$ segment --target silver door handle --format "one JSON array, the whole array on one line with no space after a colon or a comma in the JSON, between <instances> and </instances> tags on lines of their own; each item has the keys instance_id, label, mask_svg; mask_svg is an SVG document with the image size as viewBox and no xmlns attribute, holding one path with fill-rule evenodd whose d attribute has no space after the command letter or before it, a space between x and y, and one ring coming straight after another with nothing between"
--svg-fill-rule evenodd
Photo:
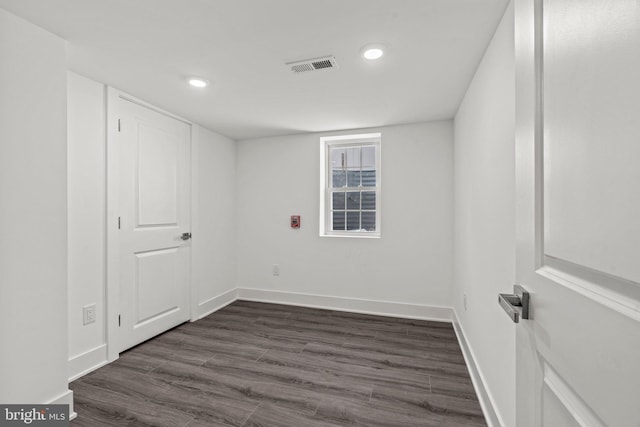
<instances>
[{"instance_id":1,"label":"silver door handle","mask_svg":"<svg viewBox=\"0 0 640 427\"><path fill-rule=\"evenodd\" d=\"M192 238L192 234L188 232L186 232L182 234L181 239L185 241L190 239Z\"/></svg>"},{"instance_id":2,"label":"silver door handle","mask_svg":"<svg viewBox=\"0 0 640 427\"><path fill-rule=\"evenodd\" d=\"M500 305L511 319L515 323L519 323L520 318L525 319L529 319L529 307L530 297L529 292L525 291L523 287L519 285L514 285L514 294L499 294L498 301Z\"/></svg>"}]
</instances>

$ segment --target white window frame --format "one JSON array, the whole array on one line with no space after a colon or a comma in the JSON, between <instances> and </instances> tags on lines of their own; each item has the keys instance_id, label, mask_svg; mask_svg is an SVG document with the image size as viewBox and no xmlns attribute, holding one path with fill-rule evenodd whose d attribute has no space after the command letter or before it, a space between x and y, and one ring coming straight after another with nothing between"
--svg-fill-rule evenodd
<instances>
[{"instance_id":1,"label":"white window frame","mask_svg":"<svg viewBox=\"0 0 640 427\"><path fill-rule=\"evenodd\" d=\"M367 134L345 135L325 137L320 137L320 237L326 237L374 238L381 238L381 202L382 198L381 175L381 133L371 133ZM345 230L332 230L331 200L332 192L330 185L331 174L330 171L331 164L329 152L330 148L341 147L370 146L374 146L376 151L376 187L372 191L376 191L376 222L375 231Z\"/></svg>"}]
</instances>

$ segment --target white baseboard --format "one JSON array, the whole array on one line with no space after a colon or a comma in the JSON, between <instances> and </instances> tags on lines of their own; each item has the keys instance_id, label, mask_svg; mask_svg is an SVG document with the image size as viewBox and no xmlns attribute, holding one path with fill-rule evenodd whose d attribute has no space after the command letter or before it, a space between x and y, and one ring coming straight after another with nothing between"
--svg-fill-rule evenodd
<instances>
[{"instance_id":1,"label":"white baseboard","mask_svg":"<svg viewBox=\"0 0 640 427\"><path fill-rule=\"evenodd\" d=\"M237 299L237 289L235 288L202 302L197 305L197 312L192 321L198 320L211 314L217 311L233 302Z\"/></svg>"},{"instance_id":2,"label":"white baseboard","mask_svg":"<svg viewBox=\"0 0 640 427\"><path fill-rule=\"evenodd\" d=\"M69 359L68 364L69 383L107 364L107 348L106 344L103 344Z\"/></svg>"},{"instance_id":3,"label":"white baseboard","mask_svg":"<svg viewBox=\"0 0 640 427\"><path fill-rule=\"evenodd\" d=\"M496 409L495 401L486 386L486 382L482 373L478 366L472 349L467 340L458 318L457 313L453 309L453 326L468 369L478 398L487 423L489 427L504 427L505 425Z\"/></svg>"},{"instance_id":4,"label":"white baseboard","mask_svg":"<svg viewBox=\"0 0 640 427\"><path fill-rule=\"evenodd\" d=\"M74 412L73 397L73 390L67 390L59 396L46 403L49 404L60 404L69 405L69 420L73 420L77 417L77 413Z\"/></svg>"},{"instance_id":5,"label":"white baseboard","mask_svg":"<svg viewBox=\"0 0 640 427\"><path fill-rule=\"evenodd\" d=\"M350 312L385 316L451 322L453 313L451 307L444 307L392 302L309 294L247 288L237 288L237 299L251 301L275 303Z\"/></svg>"}]
</instances>

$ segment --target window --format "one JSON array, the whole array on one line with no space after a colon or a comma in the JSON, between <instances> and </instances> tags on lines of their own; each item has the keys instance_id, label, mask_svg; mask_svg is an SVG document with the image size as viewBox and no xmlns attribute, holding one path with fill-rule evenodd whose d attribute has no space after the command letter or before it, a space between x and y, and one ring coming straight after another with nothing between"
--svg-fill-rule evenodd
<instances>
[{"instance_id":1,"label":"window","mask_svg":"<svg viewBox=\"0 0 640 427\"><path fill-rule=\"evenodd\" d=\"M321 138L321 189L320 236L380 237L380 148L381 134L374 134L342 136Z\"/></svg>"}]
</instances>

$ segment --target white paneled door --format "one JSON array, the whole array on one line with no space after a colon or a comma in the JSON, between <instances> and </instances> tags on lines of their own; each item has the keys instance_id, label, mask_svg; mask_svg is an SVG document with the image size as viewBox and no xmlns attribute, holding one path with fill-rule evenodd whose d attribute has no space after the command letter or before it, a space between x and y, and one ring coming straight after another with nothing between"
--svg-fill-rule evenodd
<instances>
[{"instance_id":1,"label":"white paneled door","mask_svg":"<svg viewBox=\"0 0 640 427\"><path fill-rule=\"evenodd\" d=\"M640 2L636 0L515 0L516 19L517 151L517 280L530 294L530 318L521 320L516 330L517 384L517 425L522 427L606 426L617 427L640 427Z\"/></svg>"},{"instance_id":2,"label":"white paneled door","mask_svg":"<svg viewBox=\"0 0 640 427\"><path fill-rule=\"evenodd\" d=\"M190 241L190 125L119 96L118 101L119 129L117 140L119 152L118 160L119 192L119 252L120 292L119 346L121 352L189 319Z\"/></svg>"}]
</instances>

